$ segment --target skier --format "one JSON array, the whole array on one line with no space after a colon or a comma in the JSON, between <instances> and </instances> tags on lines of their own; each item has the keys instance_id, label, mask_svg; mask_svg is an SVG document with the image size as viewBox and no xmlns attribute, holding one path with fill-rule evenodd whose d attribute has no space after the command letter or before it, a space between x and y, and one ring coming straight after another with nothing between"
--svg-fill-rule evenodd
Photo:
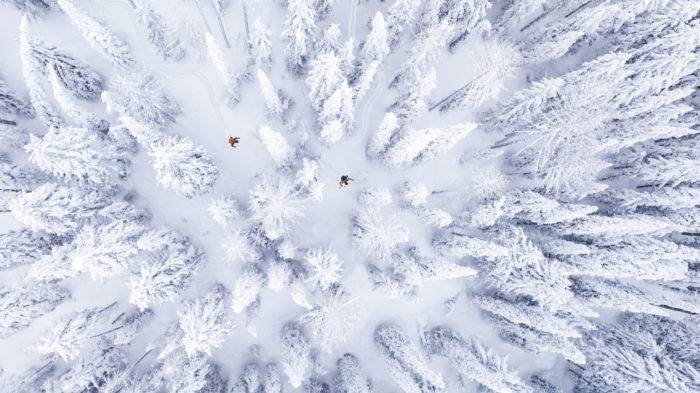
<instances>
[{"instance_id":1,"label":"skier","mask_svg":"<svg viewBox=\"0 0 700 393\"><path fill-rule=\"evenodd\" d=\"M350 176L346 175L342 175L339 182L340 187L348 186L350 182L354 180Z\"/></svg>"},{"instance_id":2,"label":"skier","mask_svg":"<svg viewBox=\"0 0 700 393\"><path fill-rule=\"evenodd\" d=\"M239 143L240 139L239 137L229 137L228 142L231 146L235 148L238 143Z\"/></svg>"}]
</instances>

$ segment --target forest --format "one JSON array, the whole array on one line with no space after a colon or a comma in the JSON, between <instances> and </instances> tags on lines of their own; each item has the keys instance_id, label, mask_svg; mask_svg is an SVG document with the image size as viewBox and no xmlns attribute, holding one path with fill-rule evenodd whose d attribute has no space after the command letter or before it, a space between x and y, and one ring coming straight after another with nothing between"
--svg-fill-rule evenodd
<instances>
[{"instance_id":1,"label":"forest","mask_svg":"<svg viewBox=\"0 0 700 393\"><path fill-rule=\"evenodd\" d=\"M0 393L608 393L692 393L700 390L700 0L0 0Z\"/></svg>"}]
</instances>

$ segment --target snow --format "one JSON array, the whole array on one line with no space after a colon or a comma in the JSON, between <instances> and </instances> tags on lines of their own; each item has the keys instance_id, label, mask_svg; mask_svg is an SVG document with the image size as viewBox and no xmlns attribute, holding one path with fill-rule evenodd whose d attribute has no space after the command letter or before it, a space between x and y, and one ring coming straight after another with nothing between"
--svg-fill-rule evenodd
<instances>
[{"instance_id":1,"label":"snow","mask_svg":"<svg viewBox=\"0 0 700 393\"><path fill-rule=\"evenodd\" d=\"M313 75L327 84L318 87L308 74L294 76L288 71L283 31L287 8L272 0L223 1L224 40L212 1L146 0L169 24L188 24L201 30L181 36L187 55L183 60L162 57L150 42L129 0L58 0L70 15L74 4L106 25L76 24L58 9L27 20L32 34L85 62L102 76L109 91L123 78L133 81L153 76L175 103L162 102L170 113L149 112L139 119L126 112L122 96L140 85L128 82L90 102L67 96L55 72L49 72L58 103L67 116L81 119L71 133L97 132L85 125L96 117L131 130L139 146L126 171L99 165L98 152L80 151L85 157L52 162L72 144L37 119L17 119L33 135L27 150L0 144L15 164L33 164L58 177L51 181L93 185L108 193L110 180L122 187L117 196L151 213L150 230L166 226L189 239L193 247L169 245L186 260L167 261L183 270L162 292L149 289L162 265L153 259L124 262L124 256L154 247L125 244L94 224L66 222L59 219L48 226L17 202L0 215L2 233L27 227L63 235L77 233L83 249L66 249L76 273L59 282L71 296L0 342L0 380L43 365L41 354L31 350L65 315L117 302L121 308L149 308L155 315L125 348L129 361L137 361L175 323L185 330L184 347L188 355L206 354L232 386L248 362L279 364L284 391L292 391L314 375L333 386L338 359L351 352L377 392L420 391L412 382L396 382L374 337L377 326L394 326L412 341L407 368L416 366L437 392L479 391L475 383L461 384L456 375L466 369L424 351L421 335L437 326L448 326L507 373L508 383L519 388L537 373L567 392L574 386L567 360L553 352L535 352L508 342L471 297L487 288L506 296L493 302L519 322L547 316L528 325L545 325L554 337L558 329L575 338L581 334L556 313L571 307L568 275L590 256L572 255L554 266L539 249L563 247L573 251L582 244L567 246L566 240L612 242L629 235L673 236L681 226L664 218L635 213L612 217L595 214L595 197L581 200L582 205L548 205L527 210L527 197L511 192L540 180L506 168L504 156L488 150L505 136L488 128L483 116L526 87L537 72L557 77L577 69L590 53L552 58L567 53L570 39L554 48L533 45L526 57L548 57L540 69L523 63L509 43L500 55L517 57L489 72L494 84L479 78L498 59L484 54L498 45L486 35L472 33L449 53L447 21L434 28L445 29L423 48L417 48L412 25L407 27L396 47L381 46L371 60L371 81L362 81L360 100L348 106L350 88L344 78L347 42L354 42L356 56L374 24L385 28L389 1L336 0L329 16L316 23L312 42L333 22L340 28L338 53L316 56L315 46L304 42L304 27L293 27L297 45L309 49L308 70L318 58L332 64L332 73L320 66ZM456 111L422 110L409 124L389 111L399 92L388 87L395 75L410 66L411 49L427 77L434 66L435 84L425 103L427 108L466 84L479 79L477 96ZM0 4L0 78L22 97L36 97L37 85L22 63L19 34L22 14L7 1ZM366 268L369 262L392 275L419 275L410 295L390 297L373 287ZM259 63L249 68L246 23L251 30L271 29L272 65L259 64L266 53L252 53ZM397 258L410 258L418 266L437 258L458 273L440 275L396 269ZM670 281L690 280L685 260L647 276ZM0 271L0 287L14 287L29 275L31 264ZM129 46L84 38L84 30L105 28ZM206 296L218 282L231 293L224 304L206 305ZM307 323L306 343L282 342L284 326L302 329ZM259 222L271 245L262 254L249 231ZM73 358L90 352L62 348L61 369L69 368ZM498 280L527 265L537 272L516 278L527 283ZM694 182L673 172L658 187ZM461 337L449 360L470 356ZM97 150L104 139L82 138L79 146ZM160 364L154 352L138 364L145 370ZM614 323L616 313L604 310L594 323ZM502 3L494 1L492 9L477 12L495 20ZM682 249L690 262L698 260L696 243ZM538 230L537 225L575 237L564 239ZM518 297L529 297L536 305L512 305ZM341 174L354 178L348 187L337 186ZM138 93L150 101L158 93L149 89ZM44 141L66 144L53 153ZM235 149L226 142L230 136L241 138ZM125 153L104 151L105 161ZM689 170L697 166L697 156L688 156ZM338 112L355 110L347 123ZM605 270L605 261L596 260L595 269ZM477 31L485 27L472 21L468 27ZM320 113L330 101L334 113ZM610 304L624 296L611 292ZM663 258L647 255L649 265ZM651 307L650 301L640 300L639 308ZM198 317L213 326L198 326ZM594 306L607 307L603 297ZM80 218L97 214L79 211ZM296 330L284 337L298 339ZM95 258L106 266L91 266ZM338 318L327 326L324 318ZM539 307L530 316L527 307Z\"/></svg>"}]
</instances>

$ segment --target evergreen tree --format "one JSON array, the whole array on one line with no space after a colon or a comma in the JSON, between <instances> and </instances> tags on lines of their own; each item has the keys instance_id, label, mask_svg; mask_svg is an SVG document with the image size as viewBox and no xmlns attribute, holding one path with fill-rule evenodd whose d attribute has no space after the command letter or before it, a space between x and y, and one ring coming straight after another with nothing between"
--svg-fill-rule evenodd
<instances>
[{"instance_id":1,"label":"evergreen tree","mask_svg":"<svg viewBox=\"0 0 700 393\"><path fill-rule=\"evenodd\" d=\"M36 281L26 280L11 288L4 288L0 289L0 338L6 338L30 325L32 321L52 311L61 303L70 297L70 292L66 289L57 285L58 284Z\"/></svg>"},{"instance_id":2,"label":"evergreen tree","mask_svg":"<svg viewBox=\"0 0 700 393\"><path fill-rule=\"evenodd\" d=\"M698 330L689 326L694 322L676 322L665 318L655 317L641 317L625 315L620 323L604 327L591 333L586 343L586 351L590 359L588 366L577 372L578 382L576 390L582 392L589 392L613 389L623 392L651 391L676 392L690 392L697 389L698 371L688 359L683 359L686 350L665 345L664 341L667 333L676 333L676 337L682 339L693 335L692 331L679 331L670 327L677 325L687 329Z\"/></svg>"},{"instance_id":3,"label":"evergreen tree","mask_svg":"<svg viewBox=\"0 0 700 393\"><path fill-rule=\"evenodd\" d=\"M403 32L406 27L410 27L415 20L421 1L419 0L398 0L392 4L388 10L386 19L388 35L388 42L391 49L395 49L398 45L401 33Z\"/></svg>"},{"instance_id":4,"label":"evergreen tree","mask_svg":"<svg viewBox=\"0 0 700 393\"><path fill-rule=\"evenodd\" d=\"M20 229L7 232L0 234L0 271L12 269L19 266L31 264L35 262L43 256L48 254L53 246L57 246L61 243L61 239L55 236L32 231L28 229Z\"/></svg>"},{"instance_id":5,"label":"evergreen tree","mask_svg":"<svg viewBox=\"0 0 700 393\"><path fill-rule=\"evenodd\" d=\"M145 30L147 39L155 48L157 53L166 60L179 61L183 59L187 53L183 43L177 36L170 26L169 27L163 17L154 10L146 0L130 0L130 3L135 10L139 22Z\"/></svg>"},{"instance_id":6,"label":"evergreen tree","mask_svg":"<svg viewBox=\"0 0 700 393\"><path fill-rule=\"evenodd\" d=\"M190 282L194 274L204 262L206 258L202 250L191 244L189 239L171 230L165 229L159 229L147 232L137 241L137 247L147 256L142 261L139 273L133 276L127 285L131 289L130 302L136 305L142 310L152 305L157 305L167 301L172 301Z\"/></svg>"},{"instance_id":7,"label":"evergreen tree","mask_svg":"<svg viewBox=\"0 0 700 393\"><path fill-rule=\"evenodd\" d=\"M261 223L264 230L267 236L272 239L276 239L284 235L290 231L292 227L303 215L306 204L306 199L294 185L291 181L284 177L269 177L263 176L259 180L253 187L250 192L250 210L254 219Z\"/></svg>"},{"instance_id":8,"label":"evergreen tree","mask_svg":"<svg viewBox=\"0 0 700 393\"><path fill-rule=\"evenodd\" d=\"M216 284L205 294L203 298L192 301L186 302L182 311L178 312L179 318L179 325L183 332L182 345L190 358L198 353L205 353L211 357L211 349L220 347L233 326L227 319L225 304L229 294L222 284Z\"/></svg>"},{"instance_id":9,"label":"evergreen tree","mask_svg":"<svg viewBox=\"0 0 700 393\"><path fill-rule=\"evenodd\" d=\"M127 73L122 73L111 79L107 90L102 93L101 98L109 112L115 112L121 116L127 116L146 126L159 128L166 126L175 121L175 117L181 113L181 109L175 100L166 94L155 76L142 71L134 71Z\"/></svg>"},{"instance_id":10,"label":"evergreen tree","mask_svg":"<svg viewBox=\"0 0 700 393\"><path fill-rule=\"evenodd\" d=\"M371 381L363 375L359 361L355 356L349 353L347 353L337 360L337 375L334 384L335 391L342 393L372 393L374 390Z\"/></svg>"},{"instance_id":11,"label":"evergreen tree","mask_svg":"<svg viewBox=\"0 0 700 393\"><path fill-rule=\"evenodd\" d=\"M415 165L421 161L428 160L454 147L459 141L467 136L477 125L473 123L464 123L441 129L434 128L424 129L411 129L405 130L397 135L392 141L385 154L387 163L393 166L410 165Z\"/></svg>"},{"instance_id":12,"label":"evergreen tree","mask_svg":"<svg viewBox=\"0 0 700 393\"><path fill-rule=\"evenodd\" d=\"M76 231L96 214L98 209L105 207L109 204L108 195L95 189L87 188L78 188L70 186L59 185L55 183L47 183L38 187L31 192L22 194L10 201L9 208L15 218L33 230L44 230L50 233L65 234Z\"/></svg>"},{"instance_id":13,"label":"evergreen tree","mask_svg":"<svg viewBox=\"0 0 700 393\"><path fill-rule=\"evenodd\" d=\"M296 322L287 322L282 329L282 344L281 365L283 370L289 379L289 382L295 389L301 386L305 375L309 366L311 353L309 341L302 326Z\"/></svg>"},{"instance_id":14,"label":"evergreen tree","mask_svg":"<svg viewBox=\"0 0 700 393\"><path fill-rule=\"evenodd\" d=\"M102 280L129 270L131 261L139 254L136 245L138 239L146 230L145 226L137 221L123 220L118 220L104 224L89 224L83 227L76 237L72 244L72 249L69 255L72 267L78 272L88 272L93 279Z\"/></svg>"},{"instance_id":15,"label":"evergreen tree","mask_svg":"<svg viewBox=\"0 0 700 393\"><path fill-rule=\"evenodd\" d=\"M55 0L5 0L2 2L7 2L13 4L14 6L25 14L32 16L40 16L55 8Z\"/></svg>"},{"instance_id":16,"label":"evergreen tree","mask_svg":"<svg viewBox=\"0 0 700 393\"><path fill-rule=\"evenodd\" d=\"M251 33L250 45L252 48L255 61L258 67L267 73L271 72L272 64L272 47L271 36L272 34L268 26L261 17L257 17L253 24L253 29Z\"/></svg>"},{"instance_id":17,"label":"evergreen tree","mask_svg":"<svg viewBox=\"0 0 700 393\"><path fill-rule=\"evenodd\" d=\"M245 311L246 309L257 301L261 291L264 286L266 277L264 273L260 267L254 264L248 264L243 268L239 277L234 285L231 297L231 305L234 313L240 313Z\"/></svg>"},{"instance_id":18,"label":"evergreen tree","mask_svg":"<svg viewBox=\"0 0 700 393\"><path fill-rule=\"evenodd\" d=\"M287 13L283 27L282 37L286 42L285 52L286 56L287 66L292 74L300 75L309 55L310 48L312 47L315 30L317 16L313 0L291 0L287 2Z\"/></svg>"},{"instance_id":19,"label":"evergreen tree","mask_svg":"<svg viewBox=\"0 0 700 393\"><path fill-rule=\"evenodd\" d=\"M35 113L31 105L24 100L18 97L17 96L16 92L9 88L4 80L0 79L0 113L14 114L28 118L33 118Z\"/></svg>"},{"instance_id":20,"label":"evergreen tree","mask_svg":"<svg viewBox=\"0 0 700 393\"><path fill-rule=\"evenodd\" d=\"M106 141L92 130L75 127L63 127L59 129L52 129L42 137L30 136L30 141L25 147L29 155L30 160L41 169L58 177L69 177L96 184L107 184L119 178L124 178L127 174L127 168L128 162L124 154L113 144Z\"/></svg>"},{"instance_id":21,"label":"evergreen tree","mask_svg":"<svg viewBox=\"0 0 700 393\"><path fill-rule=\"evenodd\" d=\"M212 159L207 153L202 146L196 145L187 137L165 137L151 145L150 156L160 184L188 198L198 195L208 193L218 178L220 173Z\"/></svg>"},{"instance_id":22,"label":"evergreen tree","mask_svg":"<svg viewBox=\"0 0 700 393\"><path fill-rule=\"evenodd\" d=\"M105 25L94 18L74 3L74 0L56 0L61 9L66 13L75 27L80 31L84 38L98 53L118 67L127 69L137 65L133 55L127 43L122 40L112 33Z\"/></svg>"},{"instance_id":23,"label":"evergreen tree","mask_svg":"<svg viewBox=\"0 0 700 393\"><path fill-rule=\"evenodd\" d=\"M359 211L353 219L353 225L352 234L354 241L367 256L378 258L387 258L395 248L400 244L408 241L409 230L399 222L398 215L385 213L375 208L368 208Z\"/></svg>"},{"instance_id":24,"label":"evergreen tree","mask_svg":"<svg viewBox=\"0 0 700 393\"><path fill-rule=\"evenodd\" d=\"M427 360L416 345L398 326L390 324L381 324L375 329L374 338L375 345L383 356L390 375L403 391L410 393L440 392L445 390L445 384L440 374L434 372L428 367Z\"/></svg>"},{"instance_id":25,"label":"evergreen tree","mask_svg":"<svg viewBox=\"0 0 700 393\"><path fill-rule=\"evenodd\" d=\"M47 334L41 337L33 348L37 352L41 354L50 354L58 356L67 362L78 358L81 350L87 343L88 339L103 335L112 328L117 305L117 303L113 303L104 307L97 307L85 309L79 312L75 312L65 316L48 331Z\"/></svg>"},{"instance_id":26,"label":"evergreen tree","mask_svg":"<svg viewBox=\"0 0 700 393\"><path fill-rule=\"evenodd\" d=\"M217 74L217 75L226 88L227 92L226 103L230 106L234 106L240 102L241 75L237 74L229 63L226 54L216 41L216 39L210 33L206 33L205 36L207 52Z\"/></svg>"},{"instance_id":27,"label":"evergreen tree","mask_svg":"<svg viewBox=\"0 0 700 393\"><path fill-rule=\"evenodd\" d=\"M269 126L264 126L259 129L260 138L275 163L280 167L288 164L293 157L294 151L282 134L273 130Z\"/></svg>"},{"instance_id":28,"label":"evergreen tree","mask_svg":"<svg viewBox=\"0 0 700 393\"><path fill-rule=\"evenodd\" d=\"M28 87L30 100L35 112L39 118L46 127L58 127L63 124L63 120L60 115L60 111L56 107L48 95L45 81L43 77L45 69L32 53L32 45L29 27L29 22L26 16L23 16L20 25L20 55L22 62L22 72L25 83Z\"/></svg>"},{"instance_id":29,"label":"evergreen tree","mask_svg":"<svg viewBox=\"0 0 700 393\"><path fill-rule=\"evenodd\" d=\"M485 387L495 392L505 393L512 392L533 392L518 376L517 373L508 367L507 358L498 354L486 347L473 337L465 339L452 329L445 326L438 326L428 331L423 334L423 343L430 353L446 357L457 370L461 378L472 380Z\"/></svg>"},{"instance_id":30,"label":"evergreen tree","mask_svg":"<svg viewBox=\"0 0 700 393\"><path fill-rule=\"evenodd\" d=\"M115 346L108 339L101 337L97 348L79 358L73 368L61 376L57 383L62 391L90 391L97 390L107 392L111 392L120 391L126 383L125 379L130 377L128 374L128 358L126 353L121 349Z\"/></svg>"},{"instance_id":31,"label":"evergreen tree","mask_svg":"<svg viewBox=\"0 0 700 393\"><path fill-rule=\"evenodd\" d=\"M333 348L346 342L349 338L359 320L359 302L357 298L353 298L341 285L335 284L327 290L323 291L321 300L316 306L301 317L300 321L314 337L317 341L323 352L331 353Z\"/></svg>"}]
</instances>

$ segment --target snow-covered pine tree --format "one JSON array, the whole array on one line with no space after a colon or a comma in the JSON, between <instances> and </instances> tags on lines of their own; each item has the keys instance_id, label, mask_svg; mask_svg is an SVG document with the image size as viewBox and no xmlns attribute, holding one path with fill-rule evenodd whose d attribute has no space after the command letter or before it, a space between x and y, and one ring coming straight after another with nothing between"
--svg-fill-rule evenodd
<instances>
[{"instance_id":1,"label":"snow-covered pine tree","mask_svg":"<svg viewBox=\"0 0 700 393\"><path fill-rule=\"evenodd\" d=\"M75 4L74 0L56 0L61 9L67 14L73 24L81 33L86 41L101 55L116 66L123 69L130 69L136 65L135 59L128 44L114 34L101 22L97 20L80 7Z\"/></svg>"},{"instance_id":2,"label":"snow-covered pine tree","mask_svg":"<svg viewBox=\"0 0 700 393\"><path fill-rule=\"evenodd\" d=\"M184 351L176 351L163 359L158 366L159 379L163 381L163 385L168 392L177 393L217 393L226 391L226 381L217 365L207 360L206 356L200 354L190 358Z\"/></svg>"},{"instance_id":3,"label":"snow-covered pine tree","mask_svg":"<svg viewBox=\"0 0 700 393\"><path fill-rule=\"evenodd\" d=\"M97 213L97 210L106 206L110 203L108 194L89 187L78 188L78 187L53 183L47 183L38 187L31 192L22 194L11 200L8 206L15 218L33 230L44 230L50 233L65 234L76 231Z\"/></svg>"},{"instance_id":4,"label":"snow-covered pine tree","mask_svg":"<svg viewBox=\"0 0 700 393\"><path fill-rule=\"evenodd\" d=\"M392 377L402 390L408 393L434 393L444 391L446 387L441 375L431 370L428 366L428 361L415 343L396 325L386 323L380 325L375 329L374 336L375 345L382 355L389 372Z\"/></svg>"},{"instance_id":5,"label":"snow-covered pine tree","mask_svg":"<svg viewBox=\"0 0 700 393\"><path fill-rule=\"evenodd\" d=\"M97 390L111 393L125 388L126 380L130 378L129 371L129 360L125 351L120 348L115 346L110 340L104 337L100 337L97 348L81 356L76 361L74 366L66 373L61 376L56 383L59 388L63 391L92 391Z\"/></svg>"},{"instance_id":6,"label":"snow-covered pine tree","mask_svg":"<svg viewBox=\"0 0 700 393\"><path fill-rule=\"evenodd\" d=\"M52 311L61 303L70 297L70 292L66 289L54 283L29 280L25 280L10 288L0 288L0 338L6 338L20 330L25 328L30 325L32 321Z\"/></svg>"},{"instance_id":7,"label":"snow-covered pine tree","mask_svg":"<svg viewBox=\"0 0 700 393\"><path fill-rule=\"evenodd\" d=\"M254 219L261 223L266 235L271 239L276 239L288 233L299 219L303 216L307 200L297 187L288 179L282 176L261 176L250 192L250 210Z\"/></svg>"},{"instance_id":8,"label":"snow-covered pine tree","mask_svg":"<svg viewBox=\"0 0 700 393\"><path fill-rule=\"evenodd\" d=\"M381 12L377 12L370 22L370 32L367 37L366 41L362 44L360 55L355 68L355 72L351 75L351 81L355 90L355 99L359 100L366 94L376 73L381 66L385 57L389 54L390 50L389 43L389 35L386 22Z\"/></svg>"},{"instance_id":9,"label":"snow-covered pine tree","mask_svg":"<svg viewBox=\"0 0 700 393\"><path fill-rule=\"evenodd\" d=\"M76 359L79 355L83 347L87 346L89 338L95 338L110 332L113 327L114 318L116 313L117 303L113 303L103 307L88 308L79 312L75 312L64 316L60 321L52 326L45 335L41 337L32 349L38 353L48 355L55 355L66 361L70 361Z\"/></svg>"},{"instance_id":10,"label":"snow-covered pine tree","mask_svg":"<svg viewBox=\"0 0 700 393\"><path fill-rule=\"evenodd\" d=\"M30 103L17 96L17 93L11 89L3 79L0 79L0 113L5 114L12 114L28 118L33 118L35 114L34 110Z\"/></svg>"},{"instance_id":11,"label":"snow-covered pine tree","mask_svg":"<svg viewBox=\"0 0 700 393\"><path fill-rule=\"evenodd\" d=\"M350 338L350 334L354 331L359 319L359 300L351 296L349 292L339 284L335 284L328 289L323 291L321 297L319 304L302 316L299 320L315 338L321 350L327 353L331 353L333 349L339 345L344 343Z\"/></svg>"},{"instance_id":12,"label":"snow-covered pine tree","mask_svg":"<svg viewBox=\"0 0 700 393\"><path fill-rule=\"evenodd\" d=\"M387 213L385 208L380 210L372 207L368 207L359 211L353 219L353 228L352 232L353 240L368 257L377 258L387 258L391 253L399 244L408 242L408 238L409 232L408 228L401 224L398 215Z\"/></svg>"},{"instance_id":13,"label":"snow-covered pine tree","mask_svg":"<svg viewBox=\"0 0 700 393\"><path fill-rule=\"evenodd\" d=\"M679 347L675 344L697 335L697 320L675 321L660 317L624 315L619 323L604 326L592 332L585 342L586 351L589 361L586 366L579 369L571 367L577 381L576 391L590 392L614 389L623 392L634 392L648 390L671 392L692 392L698 388L698 371L692 364L692 360L686 357L689 352L697 352L687 349L698 346L688 343L683 343L690 346Z\"/></svg>"},{"instance_id":14,"label":"snow-covered pine tree","mask_svg":"<svg viewBox=\"0 0 700 393\"><path fill-rule=\"evenodd\" d=\"M55 0L5 0L2 2L7 2L12 4L18 9L25 14L33 17L37 17L43 15L49 11L55 8Z\"/></svg>"},{"instance_id":15,"label":"snow-covered pine tree","mask_svg":"<svg viewBox=\"0 0 700 393\"><path fill-rule=\"evenodd\" d=\"M121 73L110 79L107 90L102 93L101 98L109 112L115 112L121 116L127 116L146 126L157 128L161 128L175 121L175 117L181 113L180 107L175 100L164 92L162 86L155 76L144 71L134 71L127 73Z\"/></svg>"},{"instance_id":16,"label":"snow-covered pine tree","mask_svg":"<svg viewBox=\"0 0 700 393\"><path fill-rule=\"evenodd\" d=\"M227 90L226 102L228 106L233 106L239 103L241 98L240 93L242 75L237 74L227 59L226 53L217 42L213 35L208 32L205 35L205 39L208 56L221 82L223 83Z\"/></svg>"},{"instance_id":17,"label":"snow-covered pine tree","mask_svg":"<svg viewBox=\"0 0 700 393\"><path fill-rule=\"evenodd\" d=\"M28 42L28 50L30 55L43 67L52 69L56 75L61 84L77 98L87 100L91 100L99 96L103 89L103 78L91 67L80 60L39 39L33 38Z\"/></svg>"},{"instance_id":18,"label":"snow-covered pine tree","mask_svg":"<svg viewBox=\"0 0 700 393\"><path fill-rule=\"evenodd\" d=\"M250 363L245 365L239 376L237 381L231 387L228 391L228 393L257 393L255 392L265 393L263 382L259 367L256 363Z\"/></svg>"},{"instance_id":19,"label":"snow-covered pine tree","mask_svg":"<svg viewBox=\"0 0 700 393\"><path fill-rule=\"evenodd\" d=\"M7 232L0 234L0 271L12 269L18 266L32 264L45 255L50 253L52 247L60 245L63 240L56 236L39 232L35 232L28 229L21 229Z\"/></svg>"},{"instance_id":20,"label":"snow-covered pine tree","mask_svg":"<svg viewBox=\"0 0 700 393\"><path fill-rule=\"evenodd\" d=\"M78 272L87 272L94 280L102 280L129 270L131 261L137 256L139 251L136 247L137 240L147 229L139 220L118 220L109 223L99 224L88 224L82 228L71 245L69 256L72 268Z\"/></svg>"},{"instance_id":21,"label":"snow-covered pine tree","mask_svg":"<svg viewBox=\"0 0 700 393\"><path fill-rule=\"evenodd\" d=\"M264 388L263 393L282 393L282 386L279 368L276 363L268 363L265 367L265 373L263 385Z\"/></svg>"},{"instance_id":22,"label":"snow-covered pine tree","mask_svg":"<svg viewBox=\"0 0 700 393\"><path fill-rule=\"evenodd\" d=\"M395 49L398 45L401 34L407 27L410 29L415 21L419 8L421 4L421 0L397 0L388 8L386 20L388 35L388 42L391 49Z\"/></svg>"},{"instance_id":23,"label":"snow-covered pine tree","mask_svg":"<svg viewBox=\"0 0 700 393\"><path fill-rule=\"evenodd\" d=\"M234 197L229 195L224 195L212 201L208 206L207 211L212 220L214 221L224 229L228 229L236 218L237 219L240 215L238 203Z\"/></svg>"},{"instance_id":24,"label":"snow-covered pine tree","mask_svg":"<svg viewBox=\"0 0 700 393\"><path fill-rule=\"evenodd\" d=\"M180 328L183 332L182 345L189 356L193 356L198 353L205 353L211 357L211 349L220 347L234 325L227 319L226 304L229 294L225 287L220 284L216 284L200 299L185 302L182 311L178 312Z\"/></svg>"},{"instance_id":25,"label":"snow-covered pine tree","mask_svg":"<svg viewBox=\"0 0 700 393\"><path fill-rule=\"evenodd\" d=\"M249 263L243 267L240 275L234 285L231 296L231 306L234 313L241 313L258 300L259 294L264 287L266 278L264 272L257 264Z\"/></svg>"},{"instance_id":26,"label":"snow-covered pine tree","mask_svg":"<svg viewBox=\"0 0 700 393\"><path fill-rule=\"evenodd\" d=\"M337 360L337 374L334 380L334 387L336 392L341 393L371 393L374 391L371 380L366 377L363 373L358 358L352 354L347 353Z\"/></svg>"},{"instance_id":27,"label":"snow-covered pine tree","mask_svg":"<svg viewBox=\"0 0 700 393\"><path fill-rule=\"evenodd\" d=\"M56 71L51 66L46 66L47 72L54 99L55 99L59 107L68 118L68 122L80 127L84 127L99 128L99 123L93 114L84 110L78 101L60 81L60 79Z\"/></svg>"},{"instance_id":28,"label":"snow-covered pine tree","mask_svg":"<svg viewBox=\"0 0 700 393\"><path fill-rule=\"evenodd\" d=\"M477 54L477 65L476 76L464 86L453 92L446 98L437 103L432 107L439 107L441 111L446 111L469 106L479 107L488 100L496 98L503 88L505 81L512 76L522 61L520 53L508 41L489 40L482 42L479 46Z\"/></svg>"},{"instance_id":29,"label":"snow-covered pine tree","mask_svg":"<svg viewBox=\"0 0 700 393\"><path fill-rule=\"evenodd\" d=\"M107 141L100 135L91 130L78 127L62 127L52 129L41 138L30 134L30 141L25 147L31 161L41 169L55 176L65 178L73 178L81 182L93 183L97 185L108 184L126 176L129 162L123 152L118 150L118 146Z\"/></svg>"},{"instance_id":30,"label":"snow-covered pine tree","mask_svg":"<svg viewBox=\"0 0 700 393\"><path fill-rule=\"evenodd\" d=\"M471 380L495 392L501 393L518 392L533 392L508 365L507 358L498 354L486 347L473 336L465 339L454 330L446 326L439 326L423 333L423 344L431 354L442 356L447 358L463 379Z\"/></svg>"},{"instance_id":31,"label":"snow-covered pine tree","mask_svg":"<svg viewBox=\"0 0 700 393\"><path fill-rule=\"evenodd\" d=\"M317 286L323 290L329 289L331 285L339 282L342 274L343 266L343 262L339 259L337 255L330 247L326 249L320 247L309 250L304 258L310 267L309 281L314 287Z\"/></svg>"},{"instance_id":32,"label":"snow-covered pine tree","mask_svg":"<svg viewBox=\"0 0 700 393\"><path fill-rule=\"evenodd\" d=\"M283 104L277 91L268 77L262 70L258 69L257 72L257 78L260 90L261 93L265 102L266 110L267 115L273 117L279 116L284 112Z\"/></svg>"},{"instance_id":33,"label":"snow-covered pine tree","mask_svg":"<svg viewBox=\"0 0 700 393\"><path fill-rule=\"evenodd\" d=\"M35 188L44 183L48 180L48 176L42 172L26 165L15 165L6 154L0 153L0 204L4 208L8 198L12 198L19 193L33 190Z\"/></svg>"},{"instance_id":34,"label":"snow-covered pine tree","mask_svg":"<svg viewBox=\"0 0 700 393\"><path fill-rule=\"evenodd\" d=\"M272 66L272 45L271 36L272 34L268 26L261 17L257 17L254 22L249 45L251 46L255 62L260 69L267 73L271 72Z\"/></svg>"},{"instance_id":35,"label":"snow-covered pine tree","mask_svg":"<svg viewBox=\"0 0 700 393\"><path fill-rule=\"evenodd\" d=\"M276 165L280 167L287 165L294 156L294 151L283 135L267 126L261 126L258 131L261 141L269 153Z\"/></svg>"},{"instance_id":36,"label":"snow-covered pine tree","mask_svg":"<svg viewBox=\"0 0 700 393\"><path fill-rule=\"evenodd\" d=\"M33 54L32 47L32 40L29 29L29 22L27 17L23 16L19 27L20 51L20 57L22 61L22 72L25 83L28 88L30 100L35 112L44 125L48 127L58 127L63 124L63 120L60 115L60 112L51 99L47 91L46 82L44 78L45 69Z\"/></svg>"},{"instance_id":37,"label":"snow-covered pine tree","mask_svg":"<svg viewBox=\"0 0 700 393\"><path fill-rule=\"evenodd\" d=\"M145 30L147 38L160 56L167 60L176 61L180 61L186 56L187 52L184 45L163 17L154 10L150 5L147 0L130 0L130 3L135 10L139 22Z\"/></svg>"},{"instance_id":38,"label":"snow-covered pine tree","mask_svg":"<svg viewBox=\"0 0 700 393\"><path fill-rule=\"evenodd\" d=\"M188 137L167 136L150 145L149 155L160 184L188 198L198 195L207 194L218 178L220 173L212 159L201 145L195 145Z\"/></svg>"},{"instance_id":39,"label":"snow-covered pine tree","mask_svg":"<svg viewBox=\"0 0 700 393\"><path fill-rule=\"evenodd\" d=\"M281 363L282 369L289 379L289 382L295 389L301 386L310 365L311 357L311 348L306 333L301 325L296 322L287 322L283 327L281 335L282 344Z\"/></svg>"},{"instance_id":40,"label":"snow-covered pine tree","mask_svg":"<svg viewBox=\"0 0 700 393\"><path fill-rule=\"evenodd\" d=\"M417 129L406 129L393 138L385 154L386 163L392 166L415 165L422 161L431 159L438 155L447 151L456 145L459 141L463 139L473 130L478 126L474 123L464 123L441 129L437 128Z\"/></svg>"},{"instance_id":41,"label":"snow-covered pine tree","mask_svg":"<svg viewBox=\"0 0 700 393\"><path fill-rule=\"evenodd\" d=\"M205 261L206 257L202 250L193 245L189 239L171 230L164 228L150 231L141 236L136 245L146 256L142 261L139 273L132 277L127 285L131 289L130 302L138 306L142 310L152 305L160 304L166 301L172 301L190 282L194 274Z\"/></svg>"},{"instance_id":42,"label":"snow-covered pine tree","mask_svg":"<svg viewBox=\"0 0 700 393\"><path fill-rule=\"evenodd\" d=\"M317 19L314 0L289 0L287 3L287 13L283 27L282 37L286 42L285 50L287 67L293 75L301 75L306 62L309 56L310 49L313 45L313 41L316 27L316 19Z\"/></svg>"}]
</instances>

